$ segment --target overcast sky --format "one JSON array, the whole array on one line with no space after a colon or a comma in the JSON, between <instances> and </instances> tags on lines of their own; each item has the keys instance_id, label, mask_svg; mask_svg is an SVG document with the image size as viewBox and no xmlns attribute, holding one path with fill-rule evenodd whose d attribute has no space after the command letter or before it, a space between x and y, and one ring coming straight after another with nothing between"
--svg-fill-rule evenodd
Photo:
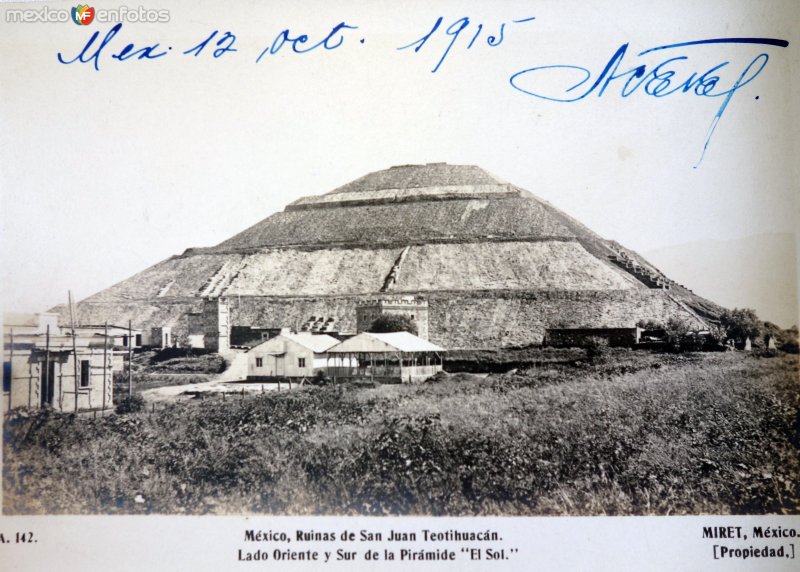
<instances>
[{"instance_id":1,"label":"overcast sky","mask_svg":"<svg viewBox=\"0 0 800 572\"><path fill-rule=\"evenodd\" d=\"M440 2L347 4L334 10L327 3L243 4L238 8L215 2L178 6L148 4L148 8L170 7L170 23L126 23L100 56L98 72L89 64L60 65L55 54L74 59L93 32L107 33L111 24L2 23L0 80L2 176L3 309L40 311L65 300L69 288L79 300L186 248L216 244L282 208L300 196L323 193L364 174L398 164L437 162L477 165L549 201L604 236L639 251L704 240L734 240L760 233L795 232L797 213L797 142L798 60L797 11L790 2L753 6L748 2L665 2L656 5L540 1L493 3ZM675 68L681 81L727 60L719 85L730 86L760 52L770 59L758 77L733 95L718 124L702 163L695 169L708 130L724 98L704 98L682 93L656 99L638 91L622 99L622 81L613 82L604 94L568 104L534 98L510 87L509 76L524 69L558 64L584 67L595 77L623 43L631 44L618 72L643 64L650 68L672 55L690 57ZM342 47L297 55L287 46L256 64L257 55L285 28L318 42L341 20L359 29L345 33ZM696 46L637 57L637 53L655 46L709 38L746 36L788 39L790 47L721 45ZM235 51L214 59L207 50L197 57L180 54L216 31L236 34ZM151 61L111 60L128 43L173 47L167 56ZM442 31L464 15L471 19L437 72L431 72L451 39ZM581 75L563 71L527 87L553 91ZM425 35L440 15L444 24L418 52L395 49ZM484 38L506 22L502 44L489 48ZM466 49L480 22L485 26L471 49ZM786 277L797 271L789 260Z\"/></svg>"}]
</instances>

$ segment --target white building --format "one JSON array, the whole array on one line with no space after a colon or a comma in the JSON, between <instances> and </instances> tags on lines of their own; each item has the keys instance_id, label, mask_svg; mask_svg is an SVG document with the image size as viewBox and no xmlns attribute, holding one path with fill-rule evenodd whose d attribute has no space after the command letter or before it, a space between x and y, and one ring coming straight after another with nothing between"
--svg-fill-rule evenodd
<instances>
[{"instance_id":1,"label":"white building","mask_svg":"<svg viewBox=\"0 0 800 572\"><path fill-rule=\"evenodd\" d=\"M122 352L115 352L113 339L102 335L82 336L39 334L18 334L14 333L3 337L3 378L2 411L6 411L19 407L33 408L50 407L60 411L70 412L113 408L113 374L123 370Z\"/></svg>"},{"instance_id":2,"label":"white building","mask_svg":"<svg viewBox=\"0 0 800 572\"><path fill-rule=\"evenodd\" d=\"M143 334L142 330L134 328L129 330L127 326L114 325L110 324L106 325L77 325L74 329L77 336L82 337L90 337L96 335L106 335L113 340L113 344L118 347L128 348L129 346L135 348L141 347L144 343ZM72 329L69 325L62 328L65 333L71 333Z\"/></svg>"},{"instance_id":3,"label":"white building","mask_svg":"<svg viewBox=\"0 0 800 572\"><path fill-rule=\"evenodd\" d=\"M287 330L278 335L252 348L247 352L248 358L248 368L247 379L252 381L269 380L279 378L312 378L317 371L325 369L328 355L326 351L339 343L337 339L325 334L313 334L308 332L292 333Z\"/></svg>"}]
</instances>

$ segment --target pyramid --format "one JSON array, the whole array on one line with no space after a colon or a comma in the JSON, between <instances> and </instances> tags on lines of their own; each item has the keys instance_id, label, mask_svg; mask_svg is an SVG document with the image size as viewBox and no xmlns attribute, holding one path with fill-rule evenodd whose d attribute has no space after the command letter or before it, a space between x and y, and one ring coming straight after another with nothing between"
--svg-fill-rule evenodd
<instances>
[{"instance_id":1,"label":"pyramid","mask_svg":"<svg viewBox=\"0 0 800 572\"><path fill-rule=\"evenodd\" d=\"M673 281L634 252L601 237L550 204L476 166L436 164L398 166L371 173L327 193L300 198L281 211L213 247L190 248L76 304L77 318L81 323L132 323L137 328L169 326L179 335L186 327L188 313L201 311L204 300L217 298L229 306L231 325L259 328L292 328L299 331L312 315L331 317L342 331L355 331L356 306L377 298L417 296L429 302L429 340L448 348L487 348L541 343L547 328L630 328L642 319L665 323L672 316L703 326L723 309Z\"/></svg>"}]
</instances>

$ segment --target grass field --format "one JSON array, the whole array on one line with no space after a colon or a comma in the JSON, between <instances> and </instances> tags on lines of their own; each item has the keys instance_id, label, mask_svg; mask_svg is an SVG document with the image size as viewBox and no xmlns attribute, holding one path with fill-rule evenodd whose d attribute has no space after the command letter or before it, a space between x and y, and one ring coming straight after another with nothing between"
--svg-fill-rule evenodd
<instances>
[{"instance_id":1,"label":"grass field","mask_svg":"<svg viewBox=\"0 0 800 572\"><path fill-rule=\"evenodd\" d=\"M542 360L536 368L486 376L453 373L419 385L309 387L289 392L176 404L154 413L139 413L95 419L52 414L13 414L5 423L3 487L5 513L204 513L512 515L799 513L800 505L800 401L797 356L782 354L770 357L741 353L667 355L615 350L592 359L561 363Z\"/></svg>"}]
</instances>

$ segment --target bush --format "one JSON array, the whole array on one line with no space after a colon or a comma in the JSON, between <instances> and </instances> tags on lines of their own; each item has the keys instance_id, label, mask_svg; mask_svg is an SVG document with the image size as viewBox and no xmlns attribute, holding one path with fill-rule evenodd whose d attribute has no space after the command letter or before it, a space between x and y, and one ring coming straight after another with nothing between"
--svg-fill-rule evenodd
<instances>
[{"instance_id":1,"label":"bush","mask_svg":"<svg viewBox=\"0 0 800 572\"><path fill-rule=\"evenodd\" d=\"M166 360L154 362L151 366L146 369L147 372L166 373L207 373L211 374L222 373L226 368L226 363L223 357L217 354L209 354L204 355L185 357L174 357Z\"/></svg>"},{"instance_id":2,"label":"bush","mask_svg":"<svg viewBox=\"0 0 800 572\"><path fill-rule=\"evenodd\" d=\"M700 336L694 333L688 333L681 336L679 344L680 351L696 352L704 350L704 339Z\"/></svg>"},{"instance_id":3,"label":"bush","mask_svg":"<svg viewBox=\"0 0 800 572\"><path fill-rule=\"evenodd\" d=\"M415 335L419 334L416 325L409 317L404 315L387 314L379 317L371 324L369 331L376 333L388 333L405 331Z\"/></svg>"},{"instance_id":4,"label":"bush","mask_svg":"<svg viewBox=\"0 0 800 572\"><path fill-rule=\"evenodd\" d=\"M331 380L329 379L324 370L321 369L316 371L310 382L314 385L325 385L329 384Z\"/></svg>"},{"instance_id":5,"label":"bush","mask_svg":"<svg viewBox=\"0 0 800 572\"><path fill-rule=\"evenodd\" d=\"M133 394L133 395L124 397L119 401L115 410L119 414L135 413L143 410L145 406L144 398L139 394Z\"/></svg>"},{"instance_id":6,"label":"bush","mask_svg":"<svg viewBox=\"0 0 800 572\"><path fill-rule=\"evenodd\" d=\"M169 347L160 350L150 358L152 363L156 363L178 358L185 358L191 356L202 356L214 353L211 350L203 348Z\"/></svg>"},{"instance_id":7,"label":"bush","mask_svg":"<svg viewBox=\"0 0 800 572\"><path fill-rule=\"evenodd\" d=\"M661 323L651 319L649 320L644 320L642 319L637 322L636 326L644 330L650 331L659 330L663 330L665 326Z\"/></svg>"},{"instance_id":8,"label":"bush","mask_svg":"<svg viewBox=\"0 0 800 572\"><path fill-rule=\"evenodd\" d=\"M742 342L749 337L755 346L760 344L760 340L763 324L757 316L754 310L744 308L724 311L720 317L720 322L728 337L738 342Z\"/></svg>"},{"instance_id":9,"label":"bush","mask_svg":"<svg viewBox=\"0 0 800 572\"><path fill-rule=\"evenodd\" d=\"M607 354L609 353L609 349L608 340L597 336L593 336L586 339L584 345L586 352L586 356L591 360L595 360L603 358Z\"/></svg>"},{"instance_id":10,"label":"bush","mask_svg":"<svg viewBox=\"0 0 800 572\"><path fill-rule=\"evenodd\" d=\"M788 342L780 346L781 350L787 353L797 354L800 353L800 345L796 342Z\"/></svg>"}]
</instances>

